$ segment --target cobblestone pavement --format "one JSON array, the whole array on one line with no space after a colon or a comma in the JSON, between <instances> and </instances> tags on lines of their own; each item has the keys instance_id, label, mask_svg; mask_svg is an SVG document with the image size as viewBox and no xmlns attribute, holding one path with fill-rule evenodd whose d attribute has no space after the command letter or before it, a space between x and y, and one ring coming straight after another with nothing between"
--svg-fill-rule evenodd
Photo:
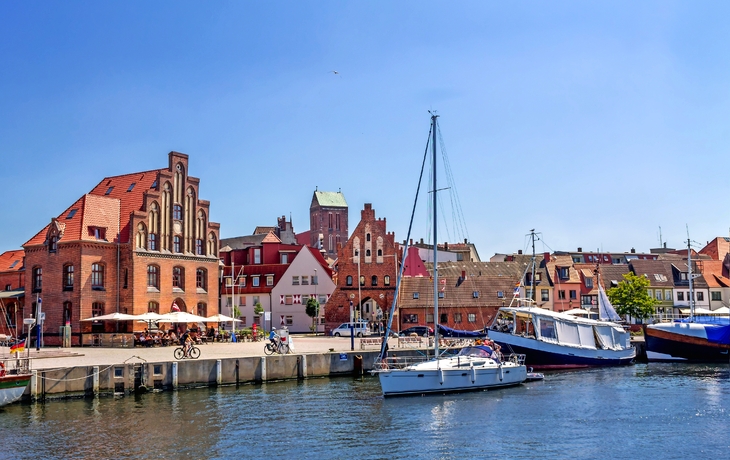
<instances>
[{"instance_id":1,"label":"cobblestone pavement","mask_svg":"<svg viewBox=\"0 0 730 460\"><path fill-rule=\"evenodd\" d=\"M126 362L160 362L175 361L173 356L174 346L145 348L141 347L131 348L79 347L65 348L43 348L38 352L31 348L32 368L37 370L78 366L111 365ZM217 343L200 345L201 355L199 359L211 359L262 356L266 341L255 342ZM304 354L350 351L350 337L336 337L297 335L292 335L293 353ZM363 351L378 351L377 344L369 344ZM392 351L397 345L397 339L390 339L389 346ZM361 351L359 338L355 338L355 351ZM2 348L0 352L0 356L7 356L8 348Z\"/></svg>"}]
</instances>

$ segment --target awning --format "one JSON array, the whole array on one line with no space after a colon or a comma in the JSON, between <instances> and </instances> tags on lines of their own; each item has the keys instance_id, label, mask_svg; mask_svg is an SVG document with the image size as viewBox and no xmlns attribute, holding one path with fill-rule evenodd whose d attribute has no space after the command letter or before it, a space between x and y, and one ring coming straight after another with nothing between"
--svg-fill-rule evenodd
<instances>
[{"instance_id":1,"label":"awning","mask_svg":"<svg viewBox=\"0 0 730 460\"><path fill-rule=\"evenodd\" d=\"M695 315L711 315L716 313L712 311L704 308L695 307L694 312ZM689 315L690 313L690 308L680 308L680 313L684 315Z\"/></svg>"},{"instance_id":2,"label":"awning","mask_svg":"<svg viewBox=\"0 0 730 460\"><path fill-rule=\"evenodd\" d=\"M9 298L19 298L24 297L25 291L23 290L15 290L13 291L1 291L0 294L0 299Z\"/></svg>"}]
</instances>

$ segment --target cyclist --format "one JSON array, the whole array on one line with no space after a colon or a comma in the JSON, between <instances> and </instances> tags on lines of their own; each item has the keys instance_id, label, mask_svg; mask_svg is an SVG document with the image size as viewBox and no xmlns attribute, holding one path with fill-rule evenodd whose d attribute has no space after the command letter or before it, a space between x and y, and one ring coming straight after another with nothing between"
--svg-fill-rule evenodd
<instances>
[{"instance_id":1,"label":"cyclist","mask_svg":"<svg viewBox=\"0 0 730 460\"><path fill-rule=\"evenodd\" d=\"M193 343L191 335L189 328L180 338L181 344L183 346L183 350L184 356L185 357L189 356L189 352L191 347Z\"/></svg>"},{"instance_id":2,"label":"cyclist","mask_svg":"<svg viewBox=\"0 0 730 460\"><path fill-rule=\"evenodd\" d=\"M276 327L272 327L272 329L269 335L269 339L274 347L274 351L278 349L278 343L279 337L276 331Z\"/></svg>"}]
</instances>

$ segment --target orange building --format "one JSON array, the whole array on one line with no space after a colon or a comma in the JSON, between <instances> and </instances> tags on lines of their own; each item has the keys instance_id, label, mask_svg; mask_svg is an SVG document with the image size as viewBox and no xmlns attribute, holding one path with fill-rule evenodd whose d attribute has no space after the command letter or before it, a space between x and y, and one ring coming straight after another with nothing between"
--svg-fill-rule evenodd
<instances>
[{"instance_id":1,"label":"orange building","mask_svg":"<svg viewBox=\"0 0 730 460\"><path fill-rule=\"evenodd\" d=\"M116 312L132 314L140 314L150 311L169 313L174 302L181 310L205 316L218 313L218 254L219 224L209 221L209 202L199 199L199 179L188 175L188 155L170 151L168 167L160 169L104 178L88 193L78 199L25 244L25 291L27 299L25 317L35 317L36 301L40 299L44 315L43 332L45 345L61 345L61 326L70 326L73 346L89 342L91 334L127 332L145 327L144 323L81 320Z\"/></svg>"}]
</instances>

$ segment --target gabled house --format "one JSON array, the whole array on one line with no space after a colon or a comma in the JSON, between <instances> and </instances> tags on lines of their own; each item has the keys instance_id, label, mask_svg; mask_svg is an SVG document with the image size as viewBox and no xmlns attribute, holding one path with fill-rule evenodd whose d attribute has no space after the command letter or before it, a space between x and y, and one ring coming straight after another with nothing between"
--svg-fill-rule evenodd
<instances>
[{"instance_id":1,"label":"gabled house","mask_svg":"<svg viewBox=\"0 0 730 460\"><path fill-rule=\"evenodd\" d=\"M640 277L644 277L649 283L647 290L647 294L657 300L656 313L662 317L671 317L674 313L675 298L674 291L675 286L673 270L671 262L664 259L657 260L635 260L630 263L629 267L634 274Z\"/></svg>"},{"instance_id":2,"label":"gabled house","mask_svg":"<svg viewBox=\"0 0 730 460\"><path fill-rule=\"evenodd\" d=\"M14 337L18 337L22 333L23 323L23 311L25 296L24 288L25 266L24 264L25 254L23 250L11 250L0 254L0 317L0 333Z\"/></svg>"},{"instance_id":3,"label":"gabled house","mask_svg":"<svg viewBox=\"0 0 730 460\"><path fill-rule=\"evenodd\" d=\"M719 260L704 260L700 263L698 263L698 267L702 273L704 281L707 283L710 294L709 304L710 310L715 310L722 307L730 307L730 273L728 265L725 261Z\"/></svg>"}]
</instances>

